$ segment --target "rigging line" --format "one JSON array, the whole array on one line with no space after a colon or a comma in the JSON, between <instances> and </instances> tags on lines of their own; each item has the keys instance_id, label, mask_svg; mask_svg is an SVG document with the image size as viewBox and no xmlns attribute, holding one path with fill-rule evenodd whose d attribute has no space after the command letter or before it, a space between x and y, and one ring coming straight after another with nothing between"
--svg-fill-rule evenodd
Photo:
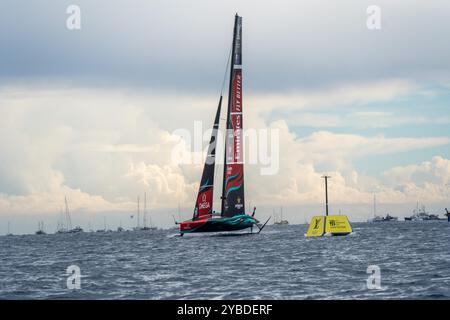
<instances>
[{"instance_id":1,"label":"rigging line","mask_svg":"<svg viewBox=\"0 0 450 320\"><path fill-rule=\"evenodd\" d=\"M230 64L232 52L232 46L231 44L227 61L223 79L220 94L220 96L223 96L223 92L227 78L228 73L228 69ZM216 185L219 169L218 171L216 167L214 178L214 182ZM220 117L219 120L220 121L226 121L226 117L224 118ZM225 138L223 142L225 146ZM220 164L216 164L217 167ZM226 132L226 127L225 129L225 134Z\"/></svg>"},{"instance_id":2,"label":"rigging line","mask_svg":"<svg viewBox=\"0 0 450 320\"><path fill-rule=\"evenodd\" d=\"M221 89L220 95L222 96L224 87L225 85L228 72L229 63L230 63L232 51L232 47L231 45L228 57L226 66L224 75L222 84Z\"/></svg>"}]
</instances>

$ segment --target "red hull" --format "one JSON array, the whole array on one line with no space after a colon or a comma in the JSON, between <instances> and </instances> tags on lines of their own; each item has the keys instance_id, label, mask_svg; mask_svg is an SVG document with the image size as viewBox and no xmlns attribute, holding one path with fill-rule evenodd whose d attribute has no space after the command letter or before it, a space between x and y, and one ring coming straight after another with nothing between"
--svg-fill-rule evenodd
<instances>
[{"instance_id":1,"label":"red hull","mask_svg":"<svg viewBox=\"0 0 450 320\"><path fill-rule=\"evenodd\" d=\"M189 232L193 230L197 229L205 224L206 224L210 217L206 217L203 219L192 221L185 221L180 223L180 232Z\"/></svg>"}]
</instances>

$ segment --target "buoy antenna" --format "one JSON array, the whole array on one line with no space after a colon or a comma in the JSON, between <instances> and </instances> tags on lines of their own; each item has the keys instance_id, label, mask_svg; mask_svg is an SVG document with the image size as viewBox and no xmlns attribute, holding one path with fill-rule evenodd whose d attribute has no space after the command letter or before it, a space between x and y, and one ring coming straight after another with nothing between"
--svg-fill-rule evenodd
<instances>
[{"instance_id":1,"label":"buoy antenna","mask_svg":"<svg viewBox=\"0 0 450 320\"><path fill-rule=\"evenodd\" d=\"M322 177L325 181L325 193L326 211L326 215L327 217L329 212L328 207L328 179L332 177L331 176L325 175L322 176Z\"/></svg>"}]
</instances>

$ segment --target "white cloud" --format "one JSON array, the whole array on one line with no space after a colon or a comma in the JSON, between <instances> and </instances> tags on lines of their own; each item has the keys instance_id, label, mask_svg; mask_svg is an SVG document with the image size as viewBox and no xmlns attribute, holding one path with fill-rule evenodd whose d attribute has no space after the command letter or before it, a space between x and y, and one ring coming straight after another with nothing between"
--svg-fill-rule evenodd
<instances>
[{"instance_id":1,"label":"white cloud","mask_svg":"<svg viewBox=\"0 0 450 320\"><path fill-rule=\"evenodd\" d=\"M287 118L287 121L290 126L316 128L354 128L358 129L377 128L384 128L409 125L437 125L450 124L450 117L409 116L401 115L390 112L368 111L362 112L351 112L346 114L338 113L334 113L308 112L298 112L290 114Z\"/></svg>"},{"instance_id":2,"label":"white cloud","mask_svg":"<svg viewBox=\"0 0 450 320\"><path fill-rule=\"evenodd\" d=\"M111 211L134 211L136 195L147 191L149 205L156 209L175 208L179 202L186 207L192 206L202 165L181 165L171 161L173 147L179 143L179 138L171 133L174 129L191 125L194 120L204 120L204 129L209 129L217 102L215 98L188 96L171 96L167 98L139 93L102 90L95 92L89 89L57 90L45 90L29 88L3 88L0 102L0 161L0 213L58 212L66 194L69 198L72 209L92 212ZM437 177L448 176L448 160L433 158L430 171L426 171L427 165L422 163L418 168L397 168L379 178L360 175L354 169L352 163L366 156L377 156L449 144L448 137L392 138L381 136L366 137L354 134L337 134L321 130L305 137L297 137L283 120L269 122L253 103L264 99L256 97L246 103L245 126L258 129L268 127L280 130L280 173L274 176L261 176L258 165L246 166L247 200L263 205L322 203L323 187L317 167L322 165L333 177L329 187L334 202L359 204L370 202L376 185L382 201L400 203L414 200L417 195L426 191L434 201L442 200L443 192ZM404 183L395 186L388 176L401 178ZM422 170L429 175L422 181L416 180ZM346 98L338 101L358 101L356 97ZM316 104L325 103L316 94Z\"/></svg>"},{"instance_id":3,"label":"white cloud","mask_svg":"<svg viewBox=\"0 0 450 320\"><path fill-rule=\"evenodd\" d=\"M79 211L84 211L93 214L100 212L122 212L134 207L135 203L123 198L121 202L110 202L106 200L101 196L89 194L78 189L73 189L60 184L55 192L34 192L23 196L0 194L0 213L7 214L19 214L30 215L52 214L56 215L59 214L64 205L64 200L67 196L70 208Z\"/></svg>"},{"instance_id":4,"label":"white cloud","mask_svg":"<svg viewBox=\"0 0 450 320\"><path fill-rule=\"evenodd\" d=\"M445 145L450 143L450 138L444 137L416 138L387 138L381 135L370 137L366 137L354 134L339 134L323 131L313 132L310 136L298 140L298 152L301 156L299 160L306 162L315 163L327 162L331 164L341 161L345 163L367 156L379 156L396 153ZM345 169L338 166L335 167L338 169Z\"/></svg>"},{"instance_id":5,"label":"white cloud","mask_svg":"<svg viewBox=\"0 0 450 320\"><path fill-rule=\"evenodd\" d=\"M304 138L298 138L290 132L284 121L279 121L271 125L280 129L282 159L280 161L280 171L279 175L268 177L256 175L256 168L249 167L253 179L254 187L248 192L257 198L259 202L267 204L280 203L287 205L299 205L307 203L321 203L323 199L323 186L320 178L324 172L316 170L319 166L328 168L327 173L333 177L330 184L330 189L334 202L352 204L371 203L374 191L387 203L403 203L416 201L417 192L426 192L424 186L414 179L409 180L410 186L417 188L416 192L392 186L387 180L388 173L379 178L360 175L353 168L353 163L364 157L370 156L382 159L382 155L421 149L450 143L450 139L445 137L429 138L387 138L382 136L368 137L346 134L336 134L329 132L316 132ZM430 198L434 201L441 201L445 199L441 182L432 180L430 174L427 187L430 192ZM440 165L441 171L447 170L446 166ZM436 168L432 173L438 175ZM438 173L445 177L443 172Z\"/></svg>"},{"instance_id":6,"label":"white cloud","mask_svg":"<svg viewBox=\"0 0 450 320\"><path fill-rule=\"evenodd\" d=\"M440 186L444 186L450 182L450 160L446 159L441 156L435 156L430 161L426 161L419 164L414 164L401 167L395 167L383 173L384 179L393 187L398 188L409 184L413 184L421 186L428 184L435 184Z\"/></svg>"},{"instance_id":7,"label":"white cloud","mask_svg":"<svg viewBox=\"0 0 450 320\"><path fill-rule=\"evenodd\" d=\"M284 112L304 110L302 111L312 110L317 110L324 107L337 109L351 105L364 105L376 101L378 102L387 101L407 95L417 89L417 85L410 81L400 79L350 85L348 84L328 89L301 91L284 92L280 94L259 94L256 96L250 96L247 103L255 107L261 112L280 110Z\"/></svg>"}]
</instances>

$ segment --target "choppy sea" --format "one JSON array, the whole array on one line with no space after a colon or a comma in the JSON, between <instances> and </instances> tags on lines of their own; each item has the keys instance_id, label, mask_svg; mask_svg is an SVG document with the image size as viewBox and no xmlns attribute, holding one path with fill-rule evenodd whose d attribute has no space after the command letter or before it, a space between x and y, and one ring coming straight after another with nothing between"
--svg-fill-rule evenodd
<instances>
[{"instance_id":1,"label":"choppy sea","mask_svg":"<svg viewBox=\"0 0 450 320\"><path fill-rule=\"evenodd\" d=\"M136 231L123 232L9 236L0 236L0 299L7 299L450 299L450 223L443 221L424 222L353 223L354 234L344 237L305 238L307 225L267 226L260 235L234 234L198 234L179 237L176 230ZM73 289L75 281L72 277L68 287L66 269L72 265L78 266L80 271L80 289ZM368 266L379 266L379 283L373 280L374 274L368 284Z\"/></svg>"}]
</instances>

